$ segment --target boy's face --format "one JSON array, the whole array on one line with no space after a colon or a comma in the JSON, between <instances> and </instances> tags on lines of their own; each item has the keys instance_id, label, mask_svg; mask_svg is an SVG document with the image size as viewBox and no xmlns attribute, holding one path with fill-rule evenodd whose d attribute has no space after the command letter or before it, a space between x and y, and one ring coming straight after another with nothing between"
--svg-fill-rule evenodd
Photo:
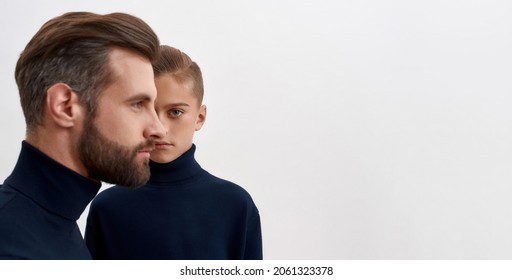
<instances>
[{"instance_id":1,"label":"boy's face","mask_svg":"<svg viewBox=\"0 0 512 280\"><path fill-rule=\"evenodd\" d=\"M194 132L199 130L205 122L206 116L206 106L198 104L198 100L193 93L192 88L192 82L179 83L171 74L163 74L155 79L157 91L157 96L155 104L155 108L160 121L167 130L167 134L160 140L156 142L156 148L151 154L151 159L156 162L161 163L167 163L176 159L192 147Z\"/></svg>"}]
</instances>

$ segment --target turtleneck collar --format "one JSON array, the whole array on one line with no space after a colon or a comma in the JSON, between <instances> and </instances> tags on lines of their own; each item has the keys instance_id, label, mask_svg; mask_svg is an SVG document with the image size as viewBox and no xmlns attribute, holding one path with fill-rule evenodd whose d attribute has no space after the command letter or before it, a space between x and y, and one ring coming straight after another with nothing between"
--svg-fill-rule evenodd
<instances>
[{"instance_id":1,"label":"turtleneck collar","mask_svg":"<svg viewBox=\"0 0 512 280\"><path fill-rule=\"evenodd\" d=\"M101 182L95 182L81 175L59 163L23 140L21 151L16 165L11 175L3 183L9 185L34 201L47 210L70 220L77 220L90 202L98 192L101 186Z\"/></svg>"},{"instance_id":2,"label":"turtleneck collar","mask_svg":"<svg viewBox=\"0 0 512 280\"><path fill-rule=\"evenodd\" d=\"M202 171L202 169L195 159L194 154L195 154L196 146L193 144L191 148L186 152L176 159L168 163L158 163L151 160L149 165L151 172L151 176L148 183L150 185L157 185L168 186L183 182L193 178L196 175Z\"/></svg>"}]
</instances>

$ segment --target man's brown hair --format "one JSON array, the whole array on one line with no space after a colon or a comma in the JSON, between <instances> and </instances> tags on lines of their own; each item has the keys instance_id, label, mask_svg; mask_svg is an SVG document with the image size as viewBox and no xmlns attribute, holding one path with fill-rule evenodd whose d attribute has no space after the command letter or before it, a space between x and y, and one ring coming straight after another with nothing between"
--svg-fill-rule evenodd
<instances>
[{"instance_id":1,"label":"man's brown hair","mask_svg":"<svg viewBox=\"0 0 512 280\"><path fill-rule=\"evenodd\" d=\"M198 104L201 105L203 99L204 91L202 74L199 66L186 54L175 48L163 44L160 48L160 56L158 60L153 63L153 69L155 74L155 78L165 74L169 74L173 76L178 83L183 83L192 82L192 90L198 101Z\"/></svg>"},{"instance_id":2,"label":"man's brown hair","mask_svg":"<svg viewBox=\"0 0 512 280\"><path fill-rule=\"evenodd\" d=\"M81 102L87 105L90 112L94 112L97 105L98 94L115 79L114 74L109 66L109 53L113 47L118 47L133 51L147 58L152 62L158 58L159 50L159 39L150 26L140 19L134 16L122 13L114 13L103 15L86 12L70 12L54 18L45 23L33 37L21 54L16 66L15 76L19 91L22 108L24 113L28 132L42 124L45 108L46 92L53 85L60 82L64 83L71 87L80 97Z\"/></svg>"}]
</instances>

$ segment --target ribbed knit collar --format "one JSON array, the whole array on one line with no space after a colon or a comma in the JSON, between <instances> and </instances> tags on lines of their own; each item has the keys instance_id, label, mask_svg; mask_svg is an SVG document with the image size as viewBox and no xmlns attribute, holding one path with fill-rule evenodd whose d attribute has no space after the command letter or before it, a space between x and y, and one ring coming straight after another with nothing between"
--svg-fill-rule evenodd
<instances>
[{"instance_id":1,"label":"ribbed knit collar","mask_svg":"<svg viewBox=\"0 0 512 280\"><path fill-rule=\"evenodd\" d=\"M158 163L151 160L149 165L151 172L151 176L148 183L150 185L175 185L191 179L201 172L202 170L201 166L197 163L194 156L196 147L193 143L191 148L186 152L176 159L168 163Z\"/></svg>"},{"instance_id":2,"label":"ribbed knit collar","mask_svg":"<svg viewBox=\"0 0 512 280\"><path fill-rule=\"evenodd\" d=\"M10 176L5 180L4 184L9 185L28 197L47 210L70 220L77 220L90 202L98 192L101 186L101 182L95 182L87 178L64 166L29 144L23 140L21 151L16 165Z\"/></svg>"}]
</instances>

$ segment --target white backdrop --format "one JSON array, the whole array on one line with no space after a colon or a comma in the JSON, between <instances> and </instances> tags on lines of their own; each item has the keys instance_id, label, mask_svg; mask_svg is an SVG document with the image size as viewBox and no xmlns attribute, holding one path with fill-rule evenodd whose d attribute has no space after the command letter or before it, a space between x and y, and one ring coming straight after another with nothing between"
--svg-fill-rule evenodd
<instances>
[{"instance_id":1,"label":"white backdrop","mask_svg":"<svg viewBox=\"0 0 512 280\"><path fill-rule=\"evenodd\" d=\"M0 178L8 176L15 164L25 128L14 77L16 59L28 41L44 22L64 12L82 10L102 13L120 11L139 16L153 27L163 43L182 49L198 62L203 71L209 115L205 127L196 135L197 157L202 166L212 173L240 184L250 192L259 207L262 219L265 259L512 259L512 2L492 0L381 1L377 0L301 1L173 1L37 1L17 0L6 4L1 18L0 79L3 100L0 104L0 120L3 133L1 149ZM86 211L78 223L84 227Z\"/></svg>"}]
</instances>

